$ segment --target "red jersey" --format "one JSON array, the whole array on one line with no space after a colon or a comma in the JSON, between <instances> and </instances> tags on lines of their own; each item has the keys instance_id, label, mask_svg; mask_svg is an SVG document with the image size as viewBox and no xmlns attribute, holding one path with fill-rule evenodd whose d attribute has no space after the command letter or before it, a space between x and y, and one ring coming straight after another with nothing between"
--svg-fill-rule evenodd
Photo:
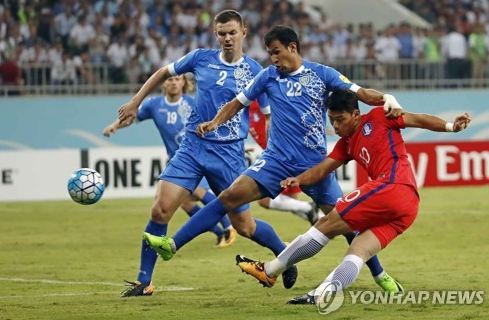
<instances>
[{"instance_id":1,"label":"red jersey","mask_svg":"<svg viewBox=\"0 0 489 320\"><path fill-rule=\"evenodd\" d=\"M264 114L262 113L256 100L250 104L249 109L249 121L250 129L254 129L254 133L252 135L253 138L262 149L266 149L267 142L266 131L266 119Z\"/></svg>"},{"instance_id":2,"label":"red jersey","mask_svg":"<svg viewBox=\"0 0 489 320\"><path fill-rule=\"evenodd\" d=\"M358 129L349 137L344 137L340 139L333 150L329 155L333 159L344 162L354 159L363 167L367 170L369 177L373 180L385 183L391 183L409 185L416 189L416 181L407 154L406 148L399 129L405 128L404 120L402 116L395 119L386 119L383 107L376 107L366 114L361 116L361 123Z\"/></svg>"}]
</instances>

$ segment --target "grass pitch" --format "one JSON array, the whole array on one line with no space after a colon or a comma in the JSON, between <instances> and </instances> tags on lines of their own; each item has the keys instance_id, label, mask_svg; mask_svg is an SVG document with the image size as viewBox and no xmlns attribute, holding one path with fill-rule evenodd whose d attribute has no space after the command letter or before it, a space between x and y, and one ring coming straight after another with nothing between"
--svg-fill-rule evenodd
<instances>
[{"instance_id":1,"label":"grass pitch","mask_svg":"<svg viewBox=\"0 0 489 320\"><path fill-rule=\"evenodd\" d=\"M139 264L140 239L148 217L151 199L133 200L104 200L93 206L82 206L70 201L54 202L0 203L0 319L277 319L290 319L323 318L314 306L290 306L283 304L291 297L301 294L317 285L340 261L346 249L346 242L341 238L334 240L318 256L299 264L299 277L295 287L290 290L282 289L280 280L273 289L262 288L255 280L241 273L234 263L234 256L238 253L265 260L273 257L267 250L244 238L239 238L234 246L223 249L214 249L214 236L208 233L199 237L184 248L169 262L158 261L153 282L157 289L153 296L125 299L119 298L123 279L134 280ZM418 219L408 232L393 242L379 257L386 270L400 280L407 290L489 290L489 188L485 187L425 189L421 191L422 200ZM368 305L352 304L347 301L341 308L329 315L327 319L489 319L489 304L486 300L482 305L434 305L430 303L397 305L372 304ZM256 216L270 222L286 242L308 229L307 223L288 213L263 210L254 205L252 210ZM366 267L351 290L378 290ZM186 215L179 211L170 225L170 236L186 219Z\"/></svg>"}]
</instances>

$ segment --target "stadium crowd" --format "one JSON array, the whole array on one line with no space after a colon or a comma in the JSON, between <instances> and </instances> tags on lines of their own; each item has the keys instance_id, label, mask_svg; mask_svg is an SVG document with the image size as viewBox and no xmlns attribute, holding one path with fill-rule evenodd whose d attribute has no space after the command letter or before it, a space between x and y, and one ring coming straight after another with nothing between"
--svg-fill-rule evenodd
<instances>
[{"instance_id":1,"label":"stadium crowd","mask_svg":"<svg viewBox=\"0 0 489 320\"><path fill-rule=\"evenodd\" d=\"M489 47L489 0L450 0L428 1L402 0L401 3L430 22L433 28L427 29L411 26L405 22L388 26L382 30L375 30L372 24L336 24L326 13L316 9L308 8L301 2L294 4L286 0L267 1L249 0L218 1L214 0L92 0L4 0L0 7L0 73L3 84L93 84L98 83L103 75L97 65L109 65L106 76L110 83L140 83L158 67L171 61L198 47L218 47L212 32L212 18L216 12L226 8L238 9L246 19L248 30L245 47L245 53L267 65L268 56L262 40L264 33L274 24L292 25L300 33L303 57L331 65L342 63L360 63L367 61L394 64L407 59L437 64L446 63L443 77L452 79L469 78L486 78ZM410 78L412 74L403 74L402 68L386 69L386 78ZM309 10L315 10L312 16Z\"/></svg>"}]
</instances>

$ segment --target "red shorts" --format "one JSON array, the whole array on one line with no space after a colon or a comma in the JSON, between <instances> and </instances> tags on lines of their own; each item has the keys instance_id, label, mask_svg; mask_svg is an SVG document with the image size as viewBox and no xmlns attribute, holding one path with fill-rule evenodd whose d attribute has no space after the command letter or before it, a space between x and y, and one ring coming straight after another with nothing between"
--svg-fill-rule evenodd
<instances>
[{"instance_id":1,"label":"red shorts","mask_svg":"<svg viewBox=\"0 0 489 320\"><path fill-rule=\"evenodd\" d=\"M367 230L371 230L379 240L383 249L395 238L409 228L414 221L417 215L419 202L419 197L416 190L411 186L399 184L391 184L374 181L369 181L352 192L346 195L337 202L336 206L336 210L341 217L353 230L361 232Z\"/></svg>"},{"instance_id":2,"label":"red shorts","mask_svg":"<svg viewBox=\"0 0 489 320\"><path fill-rule=\"evenodd\" d=\"M289 187L283 190L281 193L282 194L289 196L294 195L298 193L302 192L301 188L297 186L293 186L295 187Z\"/></svg>"}]
</instances>

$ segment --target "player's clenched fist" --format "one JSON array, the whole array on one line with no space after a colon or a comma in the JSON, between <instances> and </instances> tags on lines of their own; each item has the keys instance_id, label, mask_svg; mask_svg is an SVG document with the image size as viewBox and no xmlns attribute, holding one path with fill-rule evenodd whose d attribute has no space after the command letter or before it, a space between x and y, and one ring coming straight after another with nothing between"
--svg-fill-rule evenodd
<instances>
[{"instance_id":1,"label":"player's clenched fist","mask_svg":"<svg viewBox=\"0 0 489 320\"><path fill-rule=\"evenodd\" d=\"M469 114L468 113L464 113L464 114L457 117L455 119L453 126L453 131L456 132L462 131L468 127L471 121L471 118Z\"/></svg>"},{"instance_id":2,"label":"player's clenched fist","mask_svg":"<svg viewBox=\"0 0 489 320\"><path fill-rule=\"evenodd\" d=\"M296 187L300 186L300 180L296 177L289 177L288 179L282 180L280 184L283 189L290 187Z\"/></svg>"}]
</instances>

